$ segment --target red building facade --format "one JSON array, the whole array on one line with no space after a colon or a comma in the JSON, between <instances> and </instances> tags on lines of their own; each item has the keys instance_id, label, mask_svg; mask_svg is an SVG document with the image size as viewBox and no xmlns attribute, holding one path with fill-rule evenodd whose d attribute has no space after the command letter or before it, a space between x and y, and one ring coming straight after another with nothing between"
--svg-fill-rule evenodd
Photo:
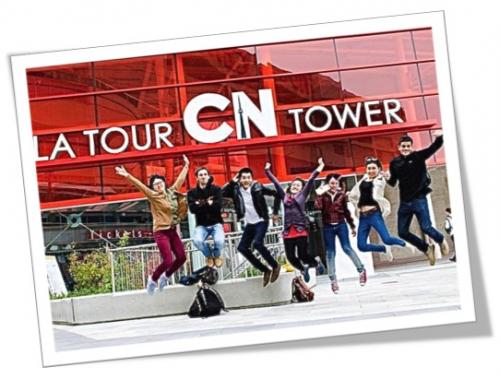
<instances>
[{"instance_id":1,"label":"red building facade","mask_svg":"<svg viewBox=\"0 0 500 391\"><path fill-rule=\"evenodd\" d=\"M37 166L41 205L43 210L113 202L142 198L130 185L115 174L114 167L120 163L144 182L154 172L173 179L182 166L181 154L186 153L192 162L186 189L194 185L194 169L199 166L208 167L219 185L225 183L243 166L253 167L256 178L266 182L263 169L265 162L271 161L278 178L284 182L299 176L306 177L316 165L318 157L323 156L326 163L325 174L333 170L348 175L362 172L365 156L378 156L386 165L397 152L397 141L402 134L412 132L417 149L431 142L430 131L441 128L438 91L431 28L342 37L328 37L314 40L152 56L32 69L28 71L31 117L39 159ZM277 134L267 138L256 124L249 120L244 139L236 132L239 112L232 94L242 92L258 107L263 106L259 94L263 89L271 92ZM222 125L234 129L227 138L216 143L204 143L195 139L186 127L185 113L190 101L207 93L215 94L230 101L224 109L206 106L197 113L196 121L203 129L217 131ZM343 127L331 112L332 106L355 109L367 102L374 102L372 122L361 114L361 121L347 121ZM383 103L387 100L396 100L401 106L396 113L402 122L387 123L381 120L384 116ZM159 141L153 131L155 124L168 124L168 143ZM60 141L61 133L72 153L62 150L54 157L54 148ZM428 164L444 164L444 152L440 151ZM158 146L141 150L141 146L154 145L156 140Z\"/></svg>"}]
</instances>

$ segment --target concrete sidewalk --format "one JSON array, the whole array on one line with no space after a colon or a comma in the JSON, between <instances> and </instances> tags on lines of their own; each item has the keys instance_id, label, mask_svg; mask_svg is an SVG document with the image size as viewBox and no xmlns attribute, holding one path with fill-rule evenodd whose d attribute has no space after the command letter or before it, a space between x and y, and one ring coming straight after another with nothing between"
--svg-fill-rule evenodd
<instances>
[{"instance_id":1,"label":"concrete sidewalk","mask_svg":"<svg viewBox=\"0 0 500 391\"><path fill-rule=\"evenodd\" d=\"M378 271L376 275L370 278L365 287L360 287L357 279L339 280L340 290L337 296L331 292L328 278L322 275L318 279L318 284L314 289L316 296L313 302L268 307L234 310L215 317L204 319L191 319L184 315L75 326L53 325L57 351L100 347L115 346L164 340L199 337L213 335L223 335L252 331L320 324L422 313L432 311L444 311L460 309L460 304L455 264L443 259L431 268L426 261L403 266L390 266Z\"/></svg>"}]
</instances>

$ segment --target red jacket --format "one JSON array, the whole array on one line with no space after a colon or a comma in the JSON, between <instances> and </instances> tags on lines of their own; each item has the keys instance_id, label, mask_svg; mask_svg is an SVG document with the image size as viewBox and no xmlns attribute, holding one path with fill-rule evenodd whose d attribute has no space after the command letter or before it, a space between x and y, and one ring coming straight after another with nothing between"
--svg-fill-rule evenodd
<instances>
[{"instance_id":1,"label":"red jacket","mask_svg":"<svg viewBox=\"0 0 500 391\"><path fill-rule=\"evenodd\" d=\"M329 224L347 222L351 228L355 228L354 222L347 205L348 199L346 194L342 191L337 191L334 197L329 191L315 198L315 207L322 211L322 219L324 224Z\"/></svg>"}]
</instances>

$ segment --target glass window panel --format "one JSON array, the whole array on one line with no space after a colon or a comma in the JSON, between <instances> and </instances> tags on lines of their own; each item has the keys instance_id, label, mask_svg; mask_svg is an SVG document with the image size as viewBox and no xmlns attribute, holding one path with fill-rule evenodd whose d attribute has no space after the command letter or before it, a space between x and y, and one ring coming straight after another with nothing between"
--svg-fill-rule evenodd
<instances>
[{"instance_id":1,"label":"glass window panel","mask_svg":"<svg viewBox=\"0 0 500 391\"><path fill-rule=\"evenodd\" d=\"M230 178L234 177L242 167L250 167L252 170L254 179L263 181L267 183L269 181L265 175L264 170L265 163L270 161L269 149L261 148L263 149L253 149L229 152L228 154L230 165Z\"/></svg>"},{"instance_id":2,"label":"glass window panel","mask_svg":"<svg viewBox=\"0 0 500 391\"><path fill-rule=\"evenodd\" d=\"M330 73L301 75L286 77L280 77L275 79L275 89L278 104L285 104L304 103L328 100L337 100L342 98L342 90L339 79L339 75L336 71Z\"/></svg>"},{"instance_id":3,"label":"glass window panel","mask_svg":"<svg viewBox=\"0 0 500 391\"><path fill-rule=\"evenodd\" d=\"M89 92L94 90L94 84L91 63L85 63L83 64L77 64L49 67L45 68L31 69L27 71L28 86L30 98L51 96L58 95L69 95L77 93L82 93Z\"/></svg>"},{"instance_id":4,"label":"glass window panel","mask_svg":"<svg viewBox=\"0 0 500 391\"><path fill-rule=\"evenodd\" d=\"M439 127L441 126L441 115L439 102L439 98L436 94L436 96L429 96L425 97L425 102L427 113L428 119L432 120L436 120L436 126Z\"/></svg>"},{"instance_id":5,"label":"glass window panel","mask_svg":"<svg viewBox=\"0 0 500 391\"><path fill-rule=\"evenodd\" d=\"M55 99L44 101L34 101L30 102L30 106L32 125L34 131L41 130L57 129L73 127L87 127L92 128L96 125L94 105L94 97L86 97Z\"/></svg>"},{"instance_id":6,"label":"glass window panel","mask_svg":"<svg viewBox=\"0 0 500 391\"><path fill-rule=\"evenodd\" d=\"M397 148L399 139L403 133L399 134L396 134L354 138L350 140L355 167L364 167L364 161L367 156L375 156L381 161L384 166L388 164L397 154Z\"/></svg>"},{"instance_id":7,"label":"glass window panel","mask_svg":"<svg viewBox=\"0 0 500 391\"><path fill-rule=\"evenodd\" d=\"M41 202L48 202L70 200L79 200L83 198L101 196L100 172L98 167L91 168L85 168L38 173L38 182Z\"/></svg>"},{"instance_id":8,"label":"glass window panel","mask_svg":"<svg viewBox=\"0 0 500 391\"><path fill-rule=\"evenodd\" d=\"M422 84L422 88L424 92L429 91L436 91L438 87L437 86L437 82L435 65L434 61L430 63L425 63L419 64L419 68L421 77Z\"/></svg>"},{"instance_id":9,"label":"glass window panel","mask_svg":"<svg viewBox=\"0 0 500 391\"><path fill-rule=\"evenodd\" d=\"M101 124L124 121L132 121L150 118L169 118L178 116L178 110L176 88L166 88L164 89L126 92L114 94L97 95L98 114L99 122Z\"/></svg>"},{"instance_id":10,"label":"glass window panel","mask_svg":"<svg viewBox=\"0 0 500 391\"><path fill-rule=\"evenodd\" d=\"M373 97L382 95L401 94L411 94L420 92L420 84L416 65L406 65L404 66L391 66L378 68L348 71L341 72L342 87L347 93L356 96Z\"/></svg>"},{"instance_id":11,"label":"glass window panel","mask_svg":"<svg viewBox=\"0 0 500 391\"><path fill-rule=\"evenodd\" d=\"M117 175L115 169L116 165L108 165L106 166L102 166L103 188L103 193L107 196L112 196L121 194L134 193L139 191L122 176ZM147 185L147 181L144 174L143 163L125 163L123 165L129 173Z\"/></svg>"},{"instance_id":12,"label":"glass window panel","mask_svg":"<svg viewBox=\"0 0 500 391\"><path fill-rule=\"evenodd\" d=\"M157 56L94 62L95 69L96 87L99 90L109 90L151 86L159 85L172 84L176 82L174 62L174 57L170 55Z\"/></svg>"},{"instance_id":13,"label":"glass window panel","mask_svg":"<svg viewBox=\"0 0 500 391\"><path fill-rule=\"evenodd\" d=\"M410 33L408 32L400 32L402 33L380 34L369 36L337 38L335 40L340 68L380 64L387 64L397 62L411 61L415 60Z\"/></svg>"},{"instance_id":14,"label":"glass window panel","mask_svg":"<svg viewBox=\"0 0 500 391\"><path fill-rule=\"evenodd\" d=\"M259 65L267 67L269 70L266 74L269 72L275 74L320 71L333 69L337 68L337 66L332 38L326 40L322 40L270 45L257 47L257 57Z\"/></svg>"},{"instance_id":15,"label":"glass window panel","mask_svg":"<svg viewBox=\"0 0 500 391\"><path fill-rule=\"evenodd\" d=\"M413 39L415 48L417 55L417 59L421 60L426 59L434 59L434 51L433 46L432 29L424 30L416 31L412 32Z\"/></svg>"},{"instance_id":16,"label":"glass window panel","mask_svg":"<svg viewBox=\"0 0 500 391\"><path fill-rule=\"evenodd\" d=\"M188 53L178 55L182 64L184 76L184 81L188 83L193 82L221 79L226 79L257 75L257 70L255 54L255 50L252 46L251 47L239 48Z\"/></svg>"}]
</instances>

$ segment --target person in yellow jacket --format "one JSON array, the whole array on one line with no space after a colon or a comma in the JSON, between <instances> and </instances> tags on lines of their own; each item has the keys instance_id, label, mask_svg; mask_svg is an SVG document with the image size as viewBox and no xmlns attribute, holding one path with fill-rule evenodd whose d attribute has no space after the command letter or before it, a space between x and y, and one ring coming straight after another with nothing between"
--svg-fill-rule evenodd
<instances>
[{"instance_id":1,"label":"person in yellow jacket","mask_svg":"<svg viewBox=\"0 0 500 391\"><path fill-rule=\"evenodd\" d=\"M176 226L180 221L178 214L179 208L179 191L188 174L189 164L189 159L183 154L184 166L179 175L171 187L167 187L165 177L157 174L152 175L149 180L149 187L133 176L122 166L115 168L117 174L122 176L144 194L150 204L151 213L153 218L153 231L154 239L159 249L162 261L157 267L152 275L148 276L147 289L148 294L153 295L159 284L160 291L166 286L168 278L184 264L186 260L186 256L183 244L176 230ZM174 262L173 253L176 257Z\"/></svg>"}]
</instances>

